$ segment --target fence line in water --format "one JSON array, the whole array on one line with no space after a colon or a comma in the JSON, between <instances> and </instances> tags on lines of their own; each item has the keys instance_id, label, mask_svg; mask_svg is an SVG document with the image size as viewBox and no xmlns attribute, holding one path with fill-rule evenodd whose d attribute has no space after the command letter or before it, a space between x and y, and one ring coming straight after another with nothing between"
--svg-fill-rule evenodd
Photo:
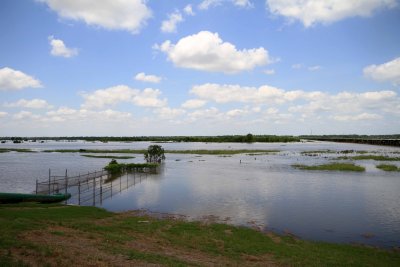
<instances>
[{"instance_id":1,"label":"fence line in water","mask_svg":"<svg viewBox=\"0 0 400 267\"><path fill-rule=\"evenodd\" d=\"M64 176L51 175L51 170L49 170L49 177L47 181L43 182L36 181L36 194L44 194L67 193L71 194L71 198L64 203L68 204L89 205L103 204L101 203L108 198L112 198L112 196L140 183L145 179L147 179L147 172L150 170L141 169L141 171L135 170L131 172L123 174L117 177L112 175L105 170L92 172L88 172L87 174L78 174L80 175L69 177L67 169Z\"/></svg>"}]
</instances>

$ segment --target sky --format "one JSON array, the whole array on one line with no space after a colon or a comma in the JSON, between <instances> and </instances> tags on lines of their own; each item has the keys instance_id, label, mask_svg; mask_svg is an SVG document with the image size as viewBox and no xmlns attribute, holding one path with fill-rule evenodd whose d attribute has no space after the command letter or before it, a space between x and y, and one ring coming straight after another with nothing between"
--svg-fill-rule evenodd
<instances>
[{"instance_id":1,"label":"sky","mask_svg":"<svg viewBox=\"0 0 400 267\"><path fill-rule=\"evenodd\" d=\"M134 136L264 134L289 135L317 134L400 134L400 0L205 0L201 1L109 0L1 0L0 5L0 136Z\"/></svg>"}]
</instances>

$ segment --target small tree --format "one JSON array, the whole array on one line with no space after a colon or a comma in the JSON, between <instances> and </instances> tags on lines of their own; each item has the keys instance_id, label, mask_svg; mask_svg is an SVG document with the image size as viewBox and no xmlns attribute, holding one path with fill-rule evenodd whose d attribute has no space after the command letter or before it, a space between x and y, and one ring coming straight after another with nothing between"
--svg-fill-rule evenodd
<instances>
[{"instance_id":1,"label":"small tree","mask_svg":"<svg viewBox=\"0 0 400 267\"><path fill-rule=\"evenodd\" d=\"M164 160L165 160L164 150L161 146L157 145L150 145L148 148L147 152L144 153L144 157L147 162L150 163L160 163Z\"/></svg>"}]
</instances>

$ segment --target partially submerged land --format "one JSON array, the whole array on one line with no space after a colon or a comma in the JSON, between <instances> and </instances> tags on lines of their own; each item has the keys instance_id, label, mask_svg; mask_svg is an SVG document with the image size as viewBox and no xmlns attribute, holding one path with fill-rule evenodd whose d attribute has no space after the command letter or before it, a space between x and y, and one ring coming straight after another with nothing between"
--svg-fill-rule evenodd
<instances>
[{"instance_id":1,"label":"partially submerged land","mask_svg":"<svg viewBox=\"0 0 400 267\"><path fill-rule=\"evenodd\" d=\"M150 216L138 211L123 213L111 213L99 208L57 205L17 204L13 205L0 205L0 266L150 266L296 266L400 266L400 252L392 250L386 250L358 245L315 242L300 240L291 235L282 236L270 233L264 233L253 229L209 222L187 222L175 216Z\"/></svg>"},{"instance_id":2,"label":"partially submerged land","mask_svg":"<svg viewBox=\"0 0 400 267\"><path fill-rule=\"evenodd\" d=\"M350 171L361 172L365 171L365 168L361 166L356 165L353 163L345 163L336 162L332 163L317 165L306 165L296 164L292 165L293 167L304 170L314 170L333 171Z\"/></svg>"}]
</instances>

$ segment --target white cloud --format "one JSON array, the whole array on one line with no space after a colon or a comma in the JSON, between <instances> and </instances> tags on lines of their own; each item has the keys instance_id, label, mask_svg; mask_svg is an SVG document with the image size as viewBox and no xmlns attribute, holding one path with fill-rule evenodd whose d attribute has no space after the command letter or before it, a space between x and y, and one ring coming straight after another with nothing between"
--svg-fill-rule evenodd
<instances>
[{"instance_id":1,"label":"white cloud","mask_svg":"<svg viewBox=\"0 0 400 267\"><path fill-rule=\"evenodd\" d=\"M53 108L46 100L40 99L33 99L31 100L21 99L17 101L12 103L5 103L4 106L7 107L19 107L23 108L40 109L48 109Z\"/></svg>"},{"instance_id":2,"label":"white cloud","mask_svg":"<svg viewBox=\"0 0 400 267\"><path fill-rule=\"evenodd\" d=\"M13 115L13 118L17 120L33 120L41 118L39 117L41 116L31 113L33 112L25 111L21 111Z\"/></svg>"},{"instance_id":3,"label":"white cloud","mask_svg":"<svg viewBox=\"0 0 400 267\"><path fill-rule=\"evenodd\" d=\"M382 116L377 114L365 113L361 113L363 114L353 115L349 115L333 116L334 120L341 121L358 121L363 120L361 121L370 120L377 120L382 118Z\"/></svg>"},{"instance_id":4,"label":"white cloud","mask_svg":"<svg viewBox=\"0 0 400 267\"><path fill-rule=\"evenodd\" d=\"M210 8L211 7L215 7L220 5L225 2L230 2L236 6L243 7L252 7L253 5L250 0L203 0L198 6L199 9L202 10L206 10Z\"/></svg>"},{"instance_id":5,"label":"white cloud","mask_svg":"<svg viewBox=\"0 0 400 267\"><path fill-rule=\"evenodd\" d=\"M226 112L226 115L230 118L238 117L248 114L248 110L242 109L233 109Z\"/></svg>"},{"instance_id":6,"label":"white cloud","mask_svg":"<svg viewBox=\"0 0 400 267\"><path fill-rule=\"evenodd\" d=\"M396 58L391 61L378 65L370 65L366 67L363 69L364 75L374 80L379 81L389 81L394 83L395 84L400 84L400 57L399 57L397 58Z\"/></svg>"},{"instance_id":7,"label":"white cloud","mask_svg":"<svg viewBox=\"0 0 400 267\"><path fill-rule=\"evenodd\" d=\"M157 109L154 111L157 115L158 113L159 118L164 119L171 120L176 118L186 113L186 111L182 109L166 107L162 107L164 108Z\"/></svg>"},{"instance_id":8,"label":"white cloud","mask_svg":"<svg viewBox=\"0 0 400 267\"><path fill-rule=\"evenodd\" d=\"M311 71L317 71L321 69L322 67L318 65L314 65L316 66L312 66L308 67L308 70Z\"/></svg>"},{"instance_id":9,"label":"white cloud","mask_svg":"<svg viewBox=\"0 0 400 267\"><path fill-rule=\"evenodd\" d=\"M145 25L147 20L152 16L152 12L147 6L145 0L104 0L100 1L94 0L38 0L45 3L61 17L64 18L79 21L83 21L87 24L101 27L112 30L125 30L134 33L138 33L141 28Z\"/></svg>"},{"instance_id":10,"label":"white cloud","mask_svg":"<svg viewBox=\"0 0 400 267\"><path fill-rule=\"evenodd\" d=\"M19 71L7 67L0 69L0 91L3 90L3 91L10 90L20 90L26 88L38 88L42 87L41 82L33 77L26 74L20 71Z\"/></svg>"},{"instance_id":11,"label":"white cloud","mask_svg":"<svg viewBox=\"0 0 400 267\"><path fill-rule=\"evenodd\" d=\"M176 32L177 24L183 21L183 18L180 12L179 11L175 11L174 13L168 15L168 19L163 21L162 20L161 31L167 33L171 33Z\"/></svg>"},{"instance_id":12,"label":"white cloud","mask_svg":"<svg viewBox=\"0 0 400 267\"><path fill-rule=\"evenodd\" d=\"M76 48L70 48L66 47L63 41L59 39L54 39L54 37L53 36L49 36L48 38L51 46L51 55L56 56L64 57L67 58L75 56L78 54L78 49Z\"/></svg>"},{"instance_id":13,"label":"white cloud","mask_svg":"<svg viewBox=\"0 0 400 267\"><path fill-rule=\"evenodd\" d=\"M157 89L147 88L141 91L137 89L131 88L125 85L118 85L110 88L102 89L97 90L91 93L83 93L82 95L85 101L82 107L86 109L97 108L101 108L118 104L124 102L131 103L137 106L144 107L149 107L158 108L166 106L166 99L160 99L161 91Z\"/></svg>"},{"instance_id":14,"label":"white cloud","mask_svg":"<svg viewBox=\"0 0 400 267\"><path fill-rule=\"evenodd\" d=\"M200 31L202 32L182 38L174 45L169 40L160 45L156 45L155 47L168 55L168 59L173 62L176 66L180 67L213 72L222 72L231 74L253 69L254 67L265 65L272 62L268 55L268 53L264 48L248 49L239 50L232 44L227 42L223 42L217 33L212 33L208 31Z\"/></svg>"},{"instance_id":15,"label":"white cloud","mask_svg":"<svg viewBox=\"0 0 400 267\"><path fill-rule=\"evenodd\" d=\"M8 114L9 113L0 111L0 118L6 117Z\"/></svg>"},{"instance_id":16,"label":"white cloud","mask_svg":"<svg viewBox=\"0 0 400 267\"><path fill-rule=\"evenodd\" d=\"M213 107L210 108L201 110L196 110L188 114L189 121L192 122L199 120L221 120L225 117L217 108Z\"/></svg>"},{"instance_id":17,"label":"white cloud","mask_svg":"<svg viewBox=\"0 0 400 267\"><path fill-rule=\"evenodd\" d=\"M195 14L192 8L192 5L189 4L185 6L183 10L186 15L194 16Z\"/></svg>"},{"instance_id":18,"label":"white cloud","mask_svg":"<svg viewBox=\"0 0 400 267\"><path fill-rule=\"evenodd\" d=\"M323 93L317 92L289 91L266 85L258 87L244 87L239 85L217 84L208 83L206 84L192 86L191 93L204 100L214 101L217 103L228 103L233 102L258 104L259 103L283 103L300 99L309 99Z\"/></svg>"},{"instance_id":19,"label":"white cloud","mask_svg":"<svg viewBox=\"0 0 400 267\"><path fill-rule=\"evenodd\" d=\"M162 78L158 76L152 75L147 75L143 72L136 74L135 79L136 80L145 82L158 83L160 82Z\"/></svg>"},{"instance_id":20,"label":"white cloud","mask_svg":"<svg viewBox=\"0 0 400 267\"><path fill-rule=\"evenodd\" d=\"M190 99L186 101L185 101L182 105L183 108L188 109L195 109L203 107L207 102L205 100L195 99Z\"/></svg>"},{"instance_id":21,"label":"white cloud","mask_svg":"<svg viewBox=\"0 0 400 267\"><path fill-rule=\"evenodd\" d=\"M372 13L378 9L385 8L392 8L397 5L396 0L326 0L322 1L318 0L266 0L267 7L271 13L284 16L292 20L298 20L302 22L306 28L315 24L320 23L326 24L335 22L346 18L358 16L365 17L372 15Z\"/></svg>"},{"instance_id":22,"label":"white cloud","mask_svg":"<svg viewBox=\"0 0 400 267\"><path fill-rule=\"evenodd\" d=\"M266 69L268 70L264 70L263 73L267 75L274 75L275 74L275 70L273 69Z\"/></svg>"}]
</instances>

